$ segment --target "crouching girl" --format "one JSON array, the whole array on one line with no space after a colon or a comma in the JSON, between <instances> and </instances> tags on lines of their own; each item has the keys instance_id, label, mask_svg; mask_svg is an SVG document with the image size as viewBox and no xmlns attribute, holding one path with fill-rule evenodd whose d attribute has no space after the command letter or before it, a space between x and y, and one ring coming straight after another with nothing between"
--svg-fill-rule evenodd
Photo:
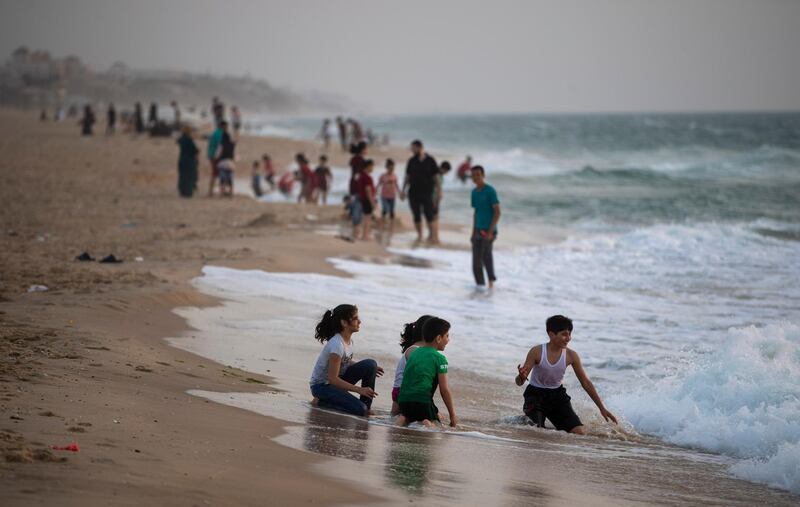
<instances>
[{"instance_id":1,"label":"crouching girl","mask_svg":"<svg viewBox=\"0 0 800 507\"><path fill-rule=\"evenodd\" d=\"M374 390L376 377L383 375L383 370L374 359L365 359L353 364L353 350L352 335L360 330L360 320L356 305L342 304L331 310L326 311L321 320L316 326L315 339L325 344L315 364L310 381L311 391L319 407L333 409L360 416L369 416L373 398L378 395ZM361 396L357 399L351 392ZM360 381L361 386L356 385Z\"/></svg>"}]
</instances>

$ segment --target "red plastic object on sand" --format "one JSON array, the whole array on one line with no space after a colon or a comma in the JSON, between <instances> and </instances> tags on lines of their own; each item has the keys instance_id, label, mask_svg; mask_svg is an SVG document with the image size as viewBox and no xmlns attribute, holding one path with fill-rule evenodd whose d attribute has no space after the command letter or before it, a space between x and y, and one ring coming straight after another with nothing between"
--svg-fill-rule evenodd
<instances>
[{"instance_id":1,"label":"red plastic object on sand","mask_svg":"<svg viewBox=\"0 0 800 507\"><path fill-rule=\"evenodd\" d=\"M52 446L52 449L57 450L70 451L75 452L79 452L79 448L77 444L78 443L73 443L66 446L55 446L57 445Z\"/></svg>"}]
</instances>

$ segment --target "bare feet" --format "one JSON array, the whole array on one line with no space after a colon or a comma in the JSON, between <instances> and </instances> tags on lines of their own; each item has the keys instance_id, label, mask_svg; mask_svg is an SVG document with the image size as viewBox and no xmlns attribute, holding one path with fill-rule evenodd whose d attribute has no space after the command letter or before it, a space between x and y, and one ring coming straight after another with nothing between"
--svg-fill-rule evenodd
<instances>
[{"instance_id":1,"label":"bare feet","mask_svg":"<svg viewBox=\"0 0 800 507\"><path fill-rule=\"evenodd\" d=\"M319 399L316 397L314 397L311 402L310 401L312 407L317 407L319 404Z\"/></svg>"}]
</instances>

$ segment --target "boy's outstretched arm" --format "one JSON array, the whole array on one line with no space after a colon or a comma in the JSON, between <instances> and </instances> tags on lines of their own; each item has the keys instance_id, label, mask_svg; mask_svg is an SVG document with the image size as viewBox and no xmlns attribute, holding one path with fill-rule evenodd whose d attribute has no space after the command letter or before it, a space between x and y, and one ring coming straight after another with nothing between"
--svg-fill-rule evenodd
<instances>
[{"instance_id":1,"label":"boy's outstretched arm","mask_svg":"<svg viewBox=\"0 0 800 507\"><path fill-rule=\"evenodd\" d=\"M523 385L527 379L536 361L535 352L538 347L532 347L527 354L526 359L523 365L518 365L518 374L515 379L515 383L519 386Z\"/></svg>"},{"instance_id":2,"label":"boy's outstretched arm","mask_svg":"<svg viewBox=\"0 0 800 507\"><path fill-rule=\"evenodd\" d=\"M583 368L581 361L578 355L575 351L570 351L572 355L572 367L581 385L599 409L601 414L606 421L612 420L615 424L618 424L616 417L605 407L596 389Z\"/></svg>"},{"instance_id":3,"label":"boy's outstretched arm","mask_svg":"<svg viewBox=\"0 0 800 507\"><path fill-rule=\"evenodd\" d=\"M447 380L447 375L439 372L438 377L439 388L441 396L449 413L451 427L456 427L459 422L455 413L451 394Z\"/></svg>"}]
</instances>

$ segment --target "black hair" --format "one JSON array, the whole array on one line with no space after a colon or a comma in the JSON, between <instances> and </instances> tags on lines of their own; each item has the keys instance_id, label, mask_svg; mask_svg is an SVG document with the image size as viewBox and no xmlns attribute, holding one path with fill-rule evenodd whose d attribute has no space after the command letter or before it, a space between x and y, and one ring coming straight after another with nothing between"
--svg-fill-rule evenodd
<instances>
[{"instance_id":1,"label":"black hair","mask_svg":"<svg viewBox=\"0 0 800 507\"><path fill-rule=\"evenodd\" d=\"M549 334L551 332L555 334L565 330L569 330L571 332L573 329L573 324L572 320L565 316L561 315L555 315L548 318L546 322L546 330Z\"/></svg>"},{"instance_id":2,"label":"black hair","mask_svg":"<svg viewBox=\"0 0 800 507\"><path fill-rule=\"evenodd\" d=\"M426 343L432 343L436 337L447 333L451 327L449 322L438 317L432 317L425 322L422 331L423 337Z\"/></svg>"},{"instance_id":3,"label":"black hair","mask_svg":"<svg viewBox=\"0 0 800 507\"><path fill-rule=\"evenodd\" d=\"M371 159L366 159L364 162L364 166L365 168L370 166L374 165L374 161Z\"/></svg>"},{"instance_id":4,"label":"black hair","mask_svg":"<svg viewBox=\"0 0 800 507\"><path fill-rule=\"evenodd\" d=\"M262 159L270 160L270 156L266 153L262 155Z\"/></svg>"},{"instance_id":5,"label":"black hair","mask_svg":"<svg viewBox=\"0 0 800 507\"><path fill-rule=\"evenodd\" d=\"M322 318L316 326L315 333L315 339L323 343L331 339L333 336L342 331L342 326L341 321L350 321L356 314L358 309L355 305L345 304L340 304L332 310L328 310L323 314Z\"/></svg>"},{"instance_id":6,"label":"black hair","mask_svg":"<svg viewBox=\"0 0 800 507\"><path fill-rule=\"evenodd\" d=\"M387 167L390 166L394 166L395 164L394 160L391 158L387 158L385 163Z\"/></svg>"},{"instance_id":7,"label":"black hair","mask_svg":"<svg viewBox=\"0 0 800 507\"><path fill-rule=\"evenodd\" d=\"M414 322L405 324L403 332L401 334L401 338L400 345L403 352L404 352L413 344L423 339L422 332L423 327L426 322L433 317L429 315L423 315Z\"/></svg>"},{"instance_id":8,"label":"black hair","mask_svg":"<svg viewBox=\"0 0 800 507\"><path fill-rule=\"evenodd\" d=\"M484 168L480 165L476 165L471 168L472 173L473 172L478 171L483 175L485 176L485 172Z\"/></svg>"},{"instance_id":9,"label":"black hair","mask_svg":"<svg viewBox=\"0 0 800 507\"><path fill-rule=\"evenodd\" d=\"M422 141L418 140L420 139L416 139L411 142L412 147L413 146L415 146L422 147L423 145Z\"/></svg>"},{"instance_id":10,"label":"black hair","mask_svg":"<svg viewBox=\"0 0 800 507\"><path fill-rule=\"evenodd\" d=\"M450 165L449 161L442 161L440 165L440 169L444 172L451 170L451 163Z\"/></svg>"},{"instance_id":11,"label":"black hair","mask_svg":"<svg viewBox=\"0 0 800 507\"><path fill-rule=\"evenodd\" d=\"M254 160L253 163L253 167L258 167L260 163L260 161L258 160Z\"/></svg>"},{"instance_id":12,"label":"black hair","mask_svg":"<svg viewBox=\"0 0 800 507\"><path fill-rule=\"evenodd\" d=\"M323 154L324 155L320 155L319 158L320 160L327 161L328 159L328 157L327 156Z\"/></svg>"}]
</instances>

